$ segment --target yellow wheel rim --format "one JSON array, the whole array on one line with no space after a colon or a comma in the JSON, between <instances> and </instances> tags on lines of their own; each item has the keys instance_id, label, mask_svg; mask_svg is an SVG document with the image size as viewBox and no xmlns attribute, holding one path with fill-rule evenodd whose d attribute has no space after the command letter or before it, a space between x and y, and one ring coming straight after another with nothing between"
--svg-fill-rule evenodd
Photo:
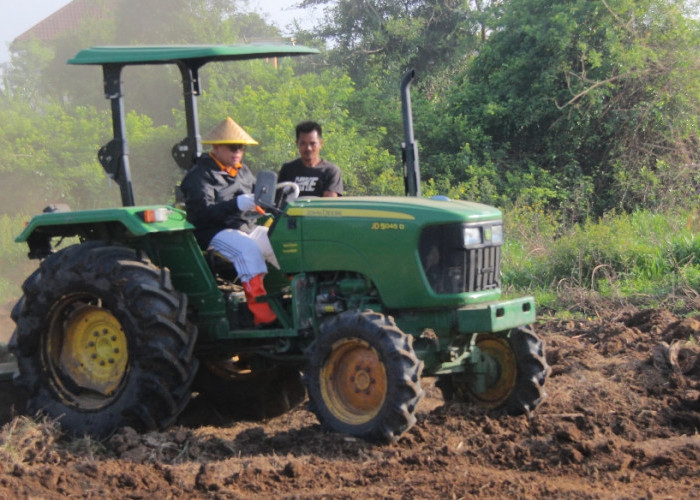
<instances>
[{"instance_id":1,"label":"yellow wheel rim","mask_svg":"<svg viewBox=\"0 0 700 500\"><path fill-rule=\"evenodd\" d=\"M108 397L117 389L125 374L128 357L127 340L121 324L108 310L93 305L86 305L72 312L63 324L64 334L58 361L58 366L63 374L69 378L71 382L80 388L89 390Z\"/></svg>"},{"instance_id":2,"label":"yellow wheel rim","mask_svg":"<svg viewBox=\"0 0 700 500\"><path fill-rule=\"evenodd\" d=\"M498 369L498 373L496 377L489 381L487 388L484 392L477 393L471 392L472 397L476 399L480 405L489 408L497 407L506 400L515 386L517 375L517 365L514 353L505 339L491 336L480 336L476 342L477 347L481 350L483 354L493 359L496 363Z\"/></svg>"},{"instance_id":3,"label":"yellow wheel rim","mask_svg":"<svg viewBox=\"0 0 700 500\"><path fill-rule=\"evenodd\" d=\"M378 414L386 399L387 385L386 369L377 352L366 342L356 338L340 340L333 345L331 354L321 370L320 377L321 394L325 404L335 417L348 425L360 425L370 421Z\"/></svg>"}]
</instances>

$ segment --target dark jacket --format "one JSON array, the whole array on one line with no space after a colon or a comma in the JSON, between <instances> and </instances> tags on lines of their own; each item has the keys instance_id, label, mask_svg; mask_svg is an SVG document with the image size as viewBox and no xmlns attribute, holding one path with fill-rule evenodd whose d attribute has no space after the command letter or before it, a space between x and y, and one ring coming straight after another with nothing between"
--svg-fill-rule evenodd
<instances>
[{"instance_id":1,"label":"dark jacket","mask_svg":"<svg viewBox=\"0 0 700 500\"><path fill-rule=\"evenodd\" d=\"M201 248L206 249L214 235L225 228L239 229L249 233L255 226L254 221L250 221L241 217L241 212L237 207L236 196L253 192L255 178L247 166L243 165L234 178L221 170L207 153L200 157L195 165L187 173L180 186L184 196L187 214L187 220L195 226L195 235Z\"/></svg>"}]
</instances>

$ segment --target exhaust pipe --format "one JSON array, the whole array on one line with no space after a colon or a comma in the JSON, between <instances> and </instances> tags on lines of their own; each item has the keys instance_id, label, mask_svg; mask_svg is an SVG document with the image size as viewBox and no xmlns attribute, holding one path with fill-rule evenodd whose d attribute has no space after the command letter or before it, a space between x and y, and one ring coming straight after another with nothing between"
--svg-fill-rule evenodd
<instances>
[{"instance_id":1,"label":"exhaust pipe","mask_svg":"<svg viewBox=\"0 0 700 500\"><path fill-rule=\"evenodd\" d=\"M413 123L410 96L410 85L415 76L415 70L411 69L402 77L401 87L402 113L405 141L402 145L402 154L404 166L404 175L405 195L421 197L420 175L417 144L414 140Z\"/></svg>"}]
</instances>

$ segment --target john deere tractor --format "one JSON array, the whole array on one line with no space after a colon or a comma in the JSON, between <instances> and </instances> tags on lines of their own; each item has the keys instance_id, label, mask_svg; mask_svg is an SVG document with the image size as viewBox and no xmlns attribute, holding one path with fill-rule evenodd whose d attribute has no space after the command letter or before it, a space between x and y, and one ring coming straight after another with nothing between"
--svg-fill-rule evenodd
<instances>
[{"instance_id":1,"label":"john deere tractor","mask_svg":"<svg viewBox=\"0 0 700 500\"><path fill-rule=\"evenodd\" d=\"M284 45L94 47L80 51L68 64L102 66L105 94L111 104L114 138L99 151L98 158L109 176L119 184L123 207L76 211L55 204L33 218L15 241L28 244L30 258L40 260L39 268L23 282L23 294L11 313L16 326L10 345L19 365L14 380L28 392L28 413L44 412L71 434L103 437L126 425L142 431L163 429L175 421L195 392L227 415L266 419L287 411L306 400L324 428L372 441L395 441L415 423L423 376L435 377L445 397L511 413L530 413L542 402L548 370L541 341L530 326L535 320L534 298L501 299L500 261L504 235L501 211L483 204L421 197L417 148L413 135L409 91L414 72L408 71L401 82L404 123L405 197L288 198L280 195L274 172L260 172L255 190L256 202L267 211L270 240L281 269L269 268L266 299L279 319L273 327L254 328L232 265L199 249L184 210L175 204L136 206L132 189L125 125L121 73L126 65L175 64L182 77L187 136L171 149L176 164L187 171L202 153L196 104L200 91L199 68L211 62L309 55L316 49ZM79 243L58 249L65 237Z\"/></svg>"}]
</instances>

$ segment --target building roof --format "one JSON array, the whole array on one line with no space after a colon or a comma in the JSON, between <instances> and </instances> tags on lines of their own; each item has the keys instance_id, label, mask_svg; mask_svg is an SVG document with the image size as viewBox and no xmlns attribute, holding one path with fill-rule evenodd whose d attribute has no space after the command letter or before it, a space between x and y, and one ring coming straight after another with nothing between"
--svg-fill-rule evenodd
<instances>
[{"instance_id":1,"label":"building roof","mask_svg":"<svg viewBox=\"0 0 700 500\"><path fill-rule=\"evenodd\" d=\"M54 39L65 33L73 30L79 27L81 23L88 19L96 20L105 18L113 6L114 2L103 0L74 0L69 3L32 27L17 37L13 42L23 42L31 40L49 41Z\"/></svg>"}]
</instances>

